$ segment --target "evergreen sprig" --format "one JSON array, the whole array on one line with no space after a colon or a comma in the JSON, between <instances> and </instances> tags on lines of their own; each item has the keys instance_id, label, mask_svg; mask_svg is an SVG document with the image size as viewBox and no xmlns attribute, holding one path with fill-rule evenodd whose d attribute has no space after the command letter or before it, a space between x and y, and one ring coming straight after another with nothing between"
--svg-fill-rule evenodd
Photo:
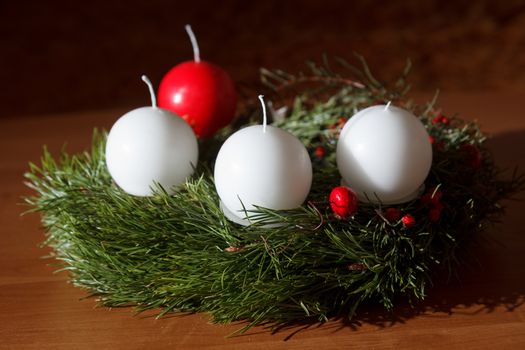
<instances>
[{"instance_id":1,"label":"evergreen sprig","mask_svg":"<svg viewBox=\"0 0 525 350\"><path fill-rule=\"evenodd\" d=\"M106 167L104 155L106 133L94 132L92 151L74 155L62 154L58 161L45 149L40 166L32 164L26 178L35 195L26 199L32 210L41 214L47 237L45 244L53 248L53 255L69 273L73 283L88 290L106 306L135 306L140 310L161 308L160 315L170 312L209 312L215 322L249 321L242 330L264 323L275 325L311 318L322 320L339 315L351 317L362 302L369 299L392 309L396 295L416 300L423 299L434 272L445 268L453 272L469 245L489 223L494 222L504 211L499 202L524 188L523 176L515 173L506 181L483 143L484 137L476 124L450 117L450 123L435 123L434 101L424 106L416 106L406 101L406 71L390 89L372 76L363 59L363 68L359 70L341 61L344 68L356 73L359 81L349 79L333 71L329 65L310 65L311 75L293 75L279 71L263 70L263 80L280 93L294 87L300 90L283 118L282 109L274 114L274 124L297 135L311 151L314 162L314 181L307 203L296 210L280 211L258 208L248 213L255 224L243 228L227 220L220 209L211 171L217 147L233 130L224 131L213 140L202 144L204 157L195 174L172 196L159 186L153 197L136 197L126 194L113 183ZM427 188L437 188L442 194L443 210L439 221L429 220L429 207L420 199L395 207L414 216L418 224L407 229L400 220L389 222L385 217L382 205L362 204L353 218L342 220L332 214L327 199L331 189L339 184L340 178L335 163L335 147L343 122L357 110L384 100L393 100L418 115L435 141L433 167L426 181ZM482 161L479 167L468 167L470 153L463 151L467 144L479 149ZM296 87L304 83L319 85L317 91ZM326 155L318 158L313 152L318 147L325 147Z\"/></svg>"}]
</instances>

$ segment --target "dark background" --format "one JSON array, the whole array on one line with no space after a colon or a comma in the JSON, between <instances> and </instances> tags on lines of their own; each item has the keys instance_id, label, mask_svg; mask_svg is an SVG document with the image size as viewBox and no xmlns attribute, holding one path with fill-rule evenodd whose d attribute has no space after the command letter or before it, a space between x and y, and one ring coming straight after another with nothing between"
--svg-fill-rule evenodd
<instances>
[{"instance_id":1,"label":"dark background","mask_svg":"<svg viewBox=\"0 0 525 350\"><path fill-rule=\"evenodd\" d=\"M7 117L126 107L132 108L149 103L149 96L139 77L146 72L157 86L164 73L177 63L192 58L191 47L183 27L187 23L192 24L199 41L203 59L214 62L229 71L236 82L251 85L258 81L258 68L262 66L296 71L304 66L304 60L320 60L323 53L351 58L354 51L365 56L376 75L385 80L397 76L408 57L415 64L410 78L416 91L427 91L440 88L446 91L498 90L525 91L525 1L325 1L235 1L91 1L0 1L0 82L0 116Z\"/></svg>"}]
</instances>

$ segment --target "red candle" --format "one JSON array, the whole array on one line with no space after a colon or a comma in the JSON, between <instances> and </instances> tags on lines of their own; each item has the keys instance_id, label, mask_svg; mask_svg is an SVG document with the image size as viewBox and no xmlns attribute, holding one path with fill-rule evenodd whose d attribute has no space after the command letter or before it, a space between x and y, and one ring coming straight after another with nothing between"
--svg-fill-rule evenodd
<instances>
[{"instance_id":1,"label":"red candle","mask_svg":"<svg viewBox=\"0 0 525 350\"><path fill-rule=\"evenodd\" d=\"M158 93L158 103L159 107L167 109L179 115L187 121L199 137L204 138L210 137L219 129L229 124L234 117L237 101L237 95L233 81L223 69L214 64L200 60L199 48L191 27L187 24L186 29L192 43L194 54L194 60L181 63L172 68L161 81Z\"/></svg>"}]
</instances>

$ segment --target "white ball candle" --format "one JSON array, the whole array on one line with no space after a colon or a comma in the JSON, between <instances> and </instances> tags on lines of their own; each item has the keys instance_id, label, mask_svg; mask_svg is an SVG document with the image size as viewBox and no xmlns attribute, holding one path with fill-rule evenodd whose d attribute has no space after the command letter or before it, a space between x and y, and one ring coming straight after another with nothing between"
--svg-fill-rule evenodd
<instances>
[{"instance_id":1,"label":"white ball candle","mask_svg":"<svg viewBox=\"0 0 525 350\"><path fill-rule=\"evenodd\" d=\"M246 211L253 210L257 206L263 207L275 210L281 210L297 208L304 202L310 190L312 179L312 165L307 151L303 144L293 135L281 129L267 125L265 105L262 96L258 96L263 106L263 125L250 126L236 132L227 139L222 146L216 159L214 174L215 185L221 201L221 206L226 216L231 220L243 225L247 225L251 223L246 217Z\"/></svg>"},{"instance_id":2,"label":"white ball candle","mask_svg":"<svg viewBox=\"0 0 525 350\"><path fill-rule=\"evenodd\" d=\"M336 155L338 168L345 184L355 190L361 201L380 202L384 204L396 204L409 201L417 197L430 170L432 161L432 150L427 131L419 119L407 110L393 106L389 104L374 106L362 110L349 119L341 132L337 147Z\"/></svg>"},{"instance_id":3,"label":"white ball candle","mask_svg":"<svg viewBox=\"0 0 525 350\"><path fill-rule=\"evenodd\" d=\"M138 196L151 196L156 182L169 192L173 194L174 188L184 182L193 172L198 160L198 145L196 137L191 128L182 118L167 110L156 107L155 97L151 83L147 77L141 76L151 91L152 107L144 107L133 110L125 114L113 125L107 138L106 151L106 163L113 180L127 193Z\"/></svg>"}]
</instances>

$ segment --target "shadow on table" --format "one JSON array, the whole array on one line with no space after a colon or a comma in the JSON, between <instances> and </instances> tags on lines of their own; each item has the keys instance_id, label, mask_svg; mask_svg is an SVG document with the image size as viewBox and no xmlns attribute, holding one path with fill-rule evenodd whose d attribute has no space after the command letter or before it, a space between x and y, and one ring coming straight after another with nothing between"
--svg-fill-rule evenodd
<instances>
[{"instance_id":1,"label":"shadow on table","mask_svg":"<svg viewBox=\"0 0 525 350\"><path fill-rule=\"evenodd\" d=\"M434 281L435 285L428 290L429 296L421 303L411 306L405 301L399 300L393 311L387 311L378 304L363 304L352 319L337 318L325 323L313 321L296 322L278 326L272 329L273 333L289 333L284 340L288 340L306 330L319 328L331 330L335 332L345 329L359 330L364 324L383 328L405 323L409 320L419 316L442 318L452 314L471 315L495 312L511 312L525 303L525 266L522 262L522 257L525 250L525 236L522 227L522 214L525 210L525 201L506 201L507 212L502 222L486 232L484 238L471 250L475 259L469 266L462 266L457 272L457 277L450 278L437 275ZM509 170L506 174L510 177L512 168L517 167L523 172L525 168L525 130L495 135L487 143L500 167ZM255 334L256 329L245 334ZM520 194L521 199L525 198Z\"/></svg>"},{"instance_id":2,"label":"shadow on table","mask_svg":"<svg viewBox=\"0 0 525 350\"><path fill-rule=\"evenodd\" d=\"M517 308L525 304L525 287L519 275L523 276L523 273L517 273L514 281L503 281L499 278L493 278L496 271L489 271L482 265L477 269L482 269L486 273L473 272L465 272L459 275L461 282L457 280L444 286L436 282L437 286L429 289L429 296L421 303L411 306L405 301L399 300L393 311L387 311L382 306L375 304L362 304L357 311L355 316L351 319L344 317L332 319L326 323L310 320L282 325L271 330L272 334L287 333L285 340L289 340L304 331L321 328L333 332L349 329L356 331L367 324L382 329L405 323L419 316L432 317L442 319L452 315L469 315L473 316L484 313L501 312L512 312ZM492 249L492 254L502 254L496 249Z\"/></svg>"}]
</instances>

